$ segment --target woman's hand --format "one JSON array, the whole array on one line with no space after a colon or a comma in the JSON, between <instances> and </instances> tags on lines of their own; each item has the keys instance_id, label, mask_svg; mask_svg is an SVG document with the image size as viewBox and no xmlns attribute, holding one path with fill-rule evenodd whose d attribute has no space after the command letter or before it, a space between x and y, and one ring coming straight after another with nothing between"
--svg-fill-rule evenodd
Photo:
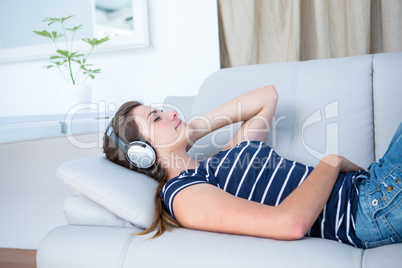
<instances>
[{"instance_id":1,"label":"woman's hand","mask_svg":"<svg viewBox=\"0 0 402 268\"><path fill-rule=\"evenodd\" d=\"M189 149L195 141L208 134L222 127L239 122L244 122L232 139L222 150L228 149L245 140L259 140L265 142L268 135L278 100L278 95L274 86L267 86L250 91L231 100L225 103L201 117L195 119L187 125L186 133L189 146L187 148Z\"/></svg>"},{"instance_id":2,"label":"woman's hand","mask_svg":"<svg viewBox=\"0 0 402 268\"><path fill-rule=\"evenodd\" d=\"M187 141L187 146L186 150L188 151L199 138L209 133L208 128L208 124L204 121L206 120L193 120L186 125L185 134Z\"/></svg>"},{"instance_id":3,"label":"woman's hand","mask_svg":"<svg viewBox=\"0 0 402 268\"><path fill-rule=\"evenodd\" d=\"M322 161L334 167L339 167L340 171L343 172L351 172L359 170L363 170L365 169L361 167L352 162L346 158L338 155L328 155L323 158Z\"/></svg>"},{"instance_id":4,"label":"woman's hand","mask_svg":"<svg viewBox=\"0 0 402 268\"><path fill-rule=\"evenodd\" d=\"M365 169L361 167L352 162L346 158L345 157L341 157L341 164L342 162L341 168L341 172L351 172L360 170L364 170Z\"/></svg>"}]
</instances>

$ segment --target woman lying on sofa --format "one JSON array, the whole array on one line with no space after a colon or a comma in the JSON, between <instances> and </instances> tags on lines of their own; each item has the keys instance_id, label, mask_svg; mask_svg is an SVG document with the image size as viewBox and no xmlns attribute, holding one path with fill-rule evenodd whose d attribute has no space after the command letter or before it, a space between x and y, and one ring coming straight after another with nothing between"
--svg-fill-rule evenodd
<instances>
[{"instance_id":1,"label":"woman lying on sofa","mask_svg":"<svg viewBox=\"0 0 402 268\"><path fill-rule=\"evenodd\" d=\"M156 209L153 224L141 234L149 233L158 227L157 237L172 226L227 233L263 237L282 240L297 240L306 235L334 240L361 248L367 248L402 242L402 182L402 123L398 128L384 157L365 170L343 157L336 155L325 156L315 168L282 158L265 143L276 108L278 96L274 86L267 86L239 96L201 117L186 123L179 119L175 110L166 112L133 101L122 104L105 132L104 151L108 159L123 166L150 176L159 182L155 199ZM226 125L242 121L243 123L234 136L219 153L198 163L186 153L196 141L207 134Z\"/></svg>"}]
</instances>

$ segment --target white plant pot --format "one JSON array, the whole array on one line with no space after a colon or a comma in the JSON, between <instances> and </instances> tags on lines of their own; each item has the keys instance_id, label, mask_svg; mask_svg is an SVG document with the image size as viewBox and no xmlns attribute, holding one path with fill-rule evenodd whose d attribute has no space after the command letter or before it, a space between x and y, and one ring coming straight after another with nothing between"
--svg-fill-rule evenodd
<instances>
[{"instance_id":1,"label":"white plant pot","mask_svg":"<svg viewBox=\"0 0 402 268\"><path fill-rule=\"evenodd\" d=\"M90 112L90 108L92 96L92 89L91 85L73 85L69 86L65 86L61 88L64 107L64 111L67 113L77 113Z\"/></svg>"}]
</instances>

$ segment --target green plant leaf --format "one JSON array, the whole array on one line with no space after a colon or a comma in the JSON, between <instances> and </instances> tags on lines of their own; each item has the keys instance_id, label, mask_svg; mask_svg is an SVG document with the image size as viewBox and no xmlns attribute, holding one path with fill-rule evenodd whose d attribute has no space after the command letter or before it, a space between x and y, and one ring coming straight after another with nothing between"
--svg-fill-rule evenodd
<instances>
[{"instance_id":1,"label":"green plant leaf","mask_svg":"<svg viewBox=\"0 0 402 268\"><path fill-rule=\"evenodd\" d=\"M101 38L102 39L94 38L87 38L81 39L85 42L89 44L92 48L90 52L86 55L77 51L72 51L68 49L72 49L72 42L70 47L68 44L66 39L66 45L65 50L61 49L58 49L55 40L63 37L67 37L65 30L70 31L74 33L79 30L83 29L83 24L69 28L65 28L63 23L75 15L69 15L71 16L58 18L52 17L45 17L43 22L47 22L49 26L55 23L60 23L63 31L60 33L56 31L33 31L35 34L50 38L55 43L57 55L54 55L49 58L50 64L43 67L48 69L56 67L61 71L67 71L63 68L66 67L70 77L74 85L76 77L73 77L71 65L71 60L79 65L80 70L76 70L78 75L81 71L85 75L86 75L94 79L96 74L100 73L102 71L99 69L88 69L93 64L87 64L87 59L90 54L95 47L109 40L109 37Z\"/></svg>"},{"instance_id":2,"label":"green plant leaf","mask_svg":"<svg viewBox=\"0 0 402 268\"><path fill-rule=\"evenodd\" d=\"M67 17L63 17L60 19L62 23L66 20L74 16L75 15L71 15Z\"/></svg>"},{"instance_id":3,"label":"green plant leaf","mask_svg":"<svg viewBox=\"0 0 402 268\"><path fill-rule=\"evenodd\" d=\"M79 52L74 52L70 54L70 57L73 58L78 58L86 56L83 54L76 54Z\"/></svg>"},{"instance_id":4,"label":"green plant leaf","mask_svg":"<svg viewBox=\"0 0 402 268\"><path fill-rule=\"evenodd\" d=\"M59 18L45 17L43 21L44 22L49 22L48 25L49 26L53 24L53 23L60 22L60 19Z\"/></svg>"},{"instance_id":5,"label":"green plant leaf","mask_svg":"<svg viewBox=\"0 0 402 268\"><path fill-rule=\"evenodd\" d=\"M65 29L73 32L76 32L78 30L84 29L82 28L83 24L81 24L81 25L73 27L74 28L67 28Z\"/></svg>"},{"instance_id":6,"label":"green plant leaf","mask_svg":"<svg viewBox=\"0 0 402 268\"><path fill-rule=\"evenodd\" d=\"M33 31L35 34L50 38L52 38L52 36L48 31L44 30L42 31Z\"/></svg>"},{"instance_id":7,"label":"green plant leaf","mask_svg":"<svg viewBox=\"0 0 402 268\"><path fill-rule=\"evenodd\" d=\"M56 55L52 56L48 59L50 60L64 58L64 57Z\"/></svg>"},{"instance_id":8,"label":"green plant leaf","mask_svg":"<svg viewBox=\"0 0 402 268\"><path fill-rule=\"evenodd\" d=\"M92 39L88 38L83 38L82 40L87 43L91 45L92 47L94 45Z\"/></svg>"},{"instance_id":9,"label":"green plant leaf","mask_svg":"<svg viewBox=\"0 0 402 268\"><path fill-rule=\"evenodd\" d=\"M52 36L53 40L55 40L59 38L65 36L62 34L58 34L57 31L52 31Z\"/></svg>"},{"instance_id":10,"label":"green plant leaf","mask_svg":"<svg viewBox=\"0 0 402 268\"><path fill-rule=\"evenodd\" d=\"M109 37L106 37L101 39L95 38L91 38L93 39L87 38L83 38L82 40L87 43L91 45L93 47L95 47L109 40Z\"/></svg>"},{"instance_id":11,"label":"green plant leaf","mask_svg":"<svg viewBox=\"0 0 402 268\"><path fill-rule=\"evenodd\" d=\"M62 50L58 49L57 52L58 53L68 58L69 56L69 52L66 50Z\"/></svg>"},{"instance_id":12,"label":"green plant leaf","mask_svg":"<svg viewBox=\"0 0 402 268\"><path fill-rule=\"evenodd\" d=\"M49 26L57 22L58 21L53 21L49 23L48 22L48 26Z\"/></svg>"},{"instance_id":13,"label":"green plant leaf","mask_svg":"<svg viewBox=\"0 0 402 268\"><path fill-rule=\"evenodd\" d=\"M75 15L69 15L71 16L59 18L47 17L44 18L43 22L49 22L48 25L49 26L54 23L58 22L62 23L66 20L74 16Z\"/></svg>"},{"instance_id":14,"label":"green plant leaf","mask_svg":"<svg viewBox=\"0 0 402 268\"><path fill-rule=\"evenodd\" d=\"M54 61L50 62L53 63L58 66L62 65L68 61L65 59L61 61Z\"/></svg>"},{"instance_id":15,"label":"green plant leaf","mask_svg":"<svg viewBox=\"0 0 402 268\"><path fill-rule=\"evenodd\" d=\"M106 38L99 39L97 40L96 45L99 45L109 40L109 37L104 37Z\"/></svg>"}]
</instances>

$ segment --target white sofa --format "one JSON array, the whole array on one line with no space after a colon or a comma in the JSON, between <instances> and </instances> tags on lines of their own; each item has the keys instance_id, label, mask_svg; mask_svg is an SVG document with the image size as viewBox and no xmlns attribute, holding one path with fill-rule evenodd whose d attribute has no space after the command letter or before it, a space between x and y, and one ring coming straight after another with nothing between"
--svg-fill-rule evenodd
<instances>
[{"instance_id":1,"label":"white sofa","mask_svg":"<svg viewBox=\"0 0 402 268\"><path fill-rule=\"evenodd\" d=\"M317 238L304 238L298 241L287 242L268 239L206 232L177 228L156 239L148 239L153 235L137 236L133 234L150 225L153 215L153 199L156 183L149 178L109 162L103 157L79 159L63 164L57 172L59 178L78 193L65 200L64 211L68 225L57 227L43 239L37 253L37 264L39 268L67 267L72 268L89 267L104 268L125 267L325 267L402 267L402 244L384 246L373 249L363 250L336 242ZM338 153L365 167L384 153L391 138L402 118L402 53L389 53L342 58L297 62L254 65L220 70L206 79L196 97L168 97L165 107L180 106L179 112L187 121L193 116L200 115L241 93L270 84L275 85L279 94L279 101L273 127L267 141L282 156L315 166L323 154ZM191 148L190 153L200 159L218 151L234 130L232 126L201 139L195 148Z\"/></svg>"}]
</instances>

